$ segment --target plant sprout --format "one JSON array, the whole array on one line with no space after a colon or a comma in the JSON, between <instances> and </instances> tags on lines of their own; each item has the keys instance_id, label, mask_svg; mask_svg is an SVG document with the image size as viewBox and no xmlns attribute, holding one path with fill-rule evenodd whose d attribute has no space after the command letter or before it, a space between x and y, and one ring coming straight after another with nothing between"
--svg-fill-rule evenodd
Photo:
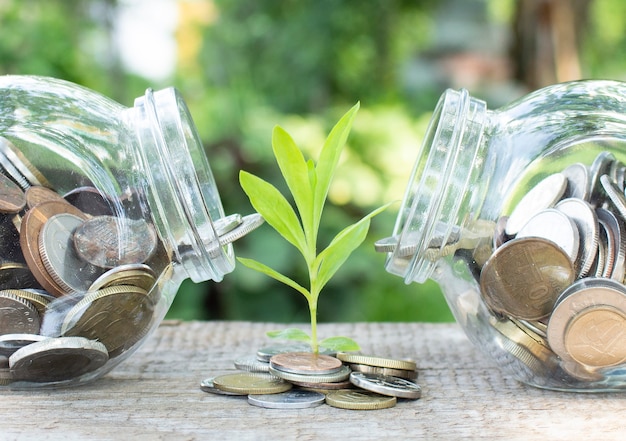
<instances>
[{"instance_id":1,"label":"plant sprout","mask_svg":"<svg viewBox=\"0 0 626 441\"><path fill-rule=\"evenodd\" d=\"M266 222L302 254L308 272L309 284L307 288L264 264L252 259L237 258L242 264L289 286L304 296L307 300L310 314L311 335L300 329L292 328L267 333L269 337L309 342L314 353L318 353L320 347L340 351L350 351L360 349L355 341L346 337L329 337L318 342L317 331L317 306L320 292L349 256L366 238L371 218L385 209L386 205L374 210L362 219L339 232L322 252L317 252L319 226L331 181L336 169L342 149L347 139L355 116L359 108L358 103L347 112L332 129L324 144L316 164L312 159L306 160L303 154L289 134L279 126L274 127L272 138L273 153L295 204L298 213L278 189L263 179L244 171L240 171L240 184L255 210L262 215Z\"/></svg>"}]
</instances>

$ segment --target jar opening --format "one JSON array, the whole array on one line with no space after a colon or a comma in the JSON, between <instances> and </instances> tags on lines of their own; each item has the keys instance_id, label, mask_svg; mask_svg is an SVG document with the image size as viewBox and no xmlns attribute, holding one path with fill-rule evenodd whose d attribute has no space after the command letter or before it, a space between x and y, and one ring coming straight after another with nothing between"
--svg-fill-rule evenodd
<instances>
[{"instance_id":1,"label":"jar opening","mask_svg":"<svg viewBox=\"0 0 626 441\"><path fill-rule=\"evenodd\" d=\"M394 251L387 254L386 268L388 272L404 277L407 284L413 281L422 283L432 276L437 258L431 257L444 255L443 250L452 235L457 234L464 221L461 207L476 203L469 187L473 179L482 167L482 141L486 115L486 103L471 97L467 91L447 90L440 99L433 114L413 170L392 235L398 239Z\"/></svg>"}]
</instances>

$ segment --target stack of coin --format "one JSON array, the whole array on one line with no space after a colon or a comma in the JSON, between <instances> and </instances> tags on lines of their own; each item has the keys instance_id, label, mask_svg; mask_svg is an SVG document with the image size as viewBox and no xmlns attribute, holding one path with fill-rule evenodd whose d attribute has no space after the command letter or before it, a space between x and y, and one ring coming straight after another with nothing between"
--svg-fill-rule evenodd
<instances>
[{"instance_id":1,"label":"stack of coin","mask_svg":"<svg viewBox=\"0 0 626 441\"><path fill-rule=\"evenodd\" d=\"M417 377L416 362L409 360L397 360L388 358L346 353L339 353L335 357L331 355L315 354L304 350L306 345L277 345L260 349L257 353L263 358L269 353L273 354L266 362L253 357L245 357L235 360L235 367L246 372L224 375L205 379L201 383L202 391L223 395L233 395L248 396L248 402L253 405L270 408L297 408L314 407L324 402L335 407L358 410L370 410L387 408L395 405L398 398L415 399L421 397L421 389L416 382ZM300 352L288 352L294 348L298 348Z\"/></svg>"},{"instance_id":2,"label":"stack of coin","mask_svg":"<svg viewBox=\"0 0 626 441\"><path fill-rule=\"evenodd\" d=\"M168 270L171 259L153 224L141 213L131 216L139 196L128 192L118 196L110 196L89 185L76 188L62 195L52 189L47 179L21 153L10 141L0 136L0 351L8 366L0 365L0 383L8 384L14 381L41 383L72 381L101 367L109 360L120 356L138 343L148 332L157 317L162 294L157 283L158 275ZM221 246L236 239L262 223L260 215L246 216L233 215L214 222Z\"/></svg>"}]
</instances>

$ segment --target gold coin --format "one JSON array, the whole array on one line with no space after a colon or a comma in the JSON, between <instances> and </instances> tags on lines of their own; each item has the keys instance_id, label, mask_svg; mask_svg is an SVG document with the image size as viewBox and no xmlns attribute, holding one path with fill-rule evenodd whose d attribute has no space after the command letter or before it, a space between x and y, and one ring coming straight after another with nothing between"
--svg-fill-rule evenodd
<instances>
[{"instance_id":1,"label":"gold coin","mask_svg":"<svg viewBox=\"0 0 626 441\"><path fill-rule=\"evenodd\" d=\"M123 285L130 285L137 286L149 292L152 288L156 280L155 272L148 266L144 264L129 264L118 266L107 271L97 278L88 289L90 293L110 286Z\"/></svg>"},{"instance_id":2,"label":"gold coin","mask_svg":"<svg viewBox=\"0 0 626 441\"><path fill-rule=\"evenodd\" d=\"M36 293L24 290L18 289L8 289L4 291L26 300L27 300L34 305L38 312L41 317L43 317L47 306L50 302L50 300L44 296Z\"/></svg>"},{"instance_id":3,"label":"gold coin","mask_svg":"<svg viewBox=\"0 0 626 441\"><path fill-rule=\"evenodd\" d=\"M220 375L213 378L213 385L217 388L223 391L244 395L253 394L268 394L284 392L291 389L292 385L288 382L268 374L247 372L240 372L240 373Z\"/></svg>"},{"instance_id":4,"label":"gold coin","mask_svg":"<svg viewBox=\"0 0 626 441\"><path fill-rule=\"evenodd\" d=\"M326 395L326 403L331 406L344 409L357 410L376 410L394 407L396 405L397 401L396 397L390 396L384 396L373 392L352 390L342 390L338 391L334 391Z\"/></svg>"},{"instance_id":5,"label":"gold coin","mask_svg":"<svg viewBox=\"0 0 626 441\"><path fill-rule=\"evenodd\" d=\"M575 271L571 259L561 248L547 239L532 237L511 240L499 248L485 264L480 274L480 287L484 300L491 309L499 313L521 319L536 320L549 315L559 294L575 280Z\"/></svg>"},{"instance_id":6,"label":"gold coin","mask_svg":"<svg viewBox=\"0 0 626 441\"><path fill-rule=\"evenodd\" d=\"M384 368L414 371L418 368L414 360L402 360L366 355L341 352L336 355L338 359L346 363L350 363L366 365Z\"/></svg>"},{"instance_id":7,"label":"gold coin","mask_svg":"<svg viewBox=\"0 0 626 441\"><path fill-rule=\"evenodd\" d=\"M105 345L111 357L117 356L132 346L145 336L151 321L153 313L153 304L144 289L129 285L120 285L106 288L92 293L88 293L67 313L61 328L61 334L67 336L80 336L99 341Z\"/></svg>"},{"instance_id":8,"label":"gold coin","mask_svg":"<svg viewBox=\"0 0 626 441\"><path fill-rule=\"evenodd\" d=\"M40 330L41 322L40 316L37 310L33 304L27 300L6 291L0 291L0 334L26 333L27 334L38 334Z\"/></svg>"}]
</instances>

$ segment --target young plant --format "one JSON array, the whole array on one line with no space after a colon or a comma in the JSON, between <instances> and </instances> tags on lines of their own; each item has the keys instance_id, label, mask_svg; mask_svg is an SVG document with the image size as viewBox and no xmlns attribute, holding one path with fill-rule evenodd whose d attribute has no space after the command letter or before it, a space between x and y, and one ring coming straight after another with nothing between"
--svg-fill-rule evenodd
<instances>
[{"instance_id":1,"label":"young plant","mask_svg":"<svg viewBox=\"0 0 626 441\"><path fill-rule=\"evenodd\" d=\"M326 140L316 163L311 159L307 161L289 134L280 127L275 127L271 138L274 155L297 209L297 213L285 197L274 186L262 179L245 171L240 171L240 184L255 210L262 215L266 222L302 254L308 271L308 288L262 263L252 259L237 258L243 265L267 275L289 286L304 296L307 300L310 314L311 336L302 330L294 328L267 333L271 337L309 342L315 354L321 346L332 350L347 351L360 349L355 341L346 337L330 337L318 342L317 331L317 306L320 292L349 256L365 240L372 217L384 210L386 206L376 209L362 219L339 232L322 252L317 252L318 233L323 210L332 178L335 172L342 149L346 141L359 106L358 102L354 107L345 114L334 127Z\"/></svg>"}]
</instances>

